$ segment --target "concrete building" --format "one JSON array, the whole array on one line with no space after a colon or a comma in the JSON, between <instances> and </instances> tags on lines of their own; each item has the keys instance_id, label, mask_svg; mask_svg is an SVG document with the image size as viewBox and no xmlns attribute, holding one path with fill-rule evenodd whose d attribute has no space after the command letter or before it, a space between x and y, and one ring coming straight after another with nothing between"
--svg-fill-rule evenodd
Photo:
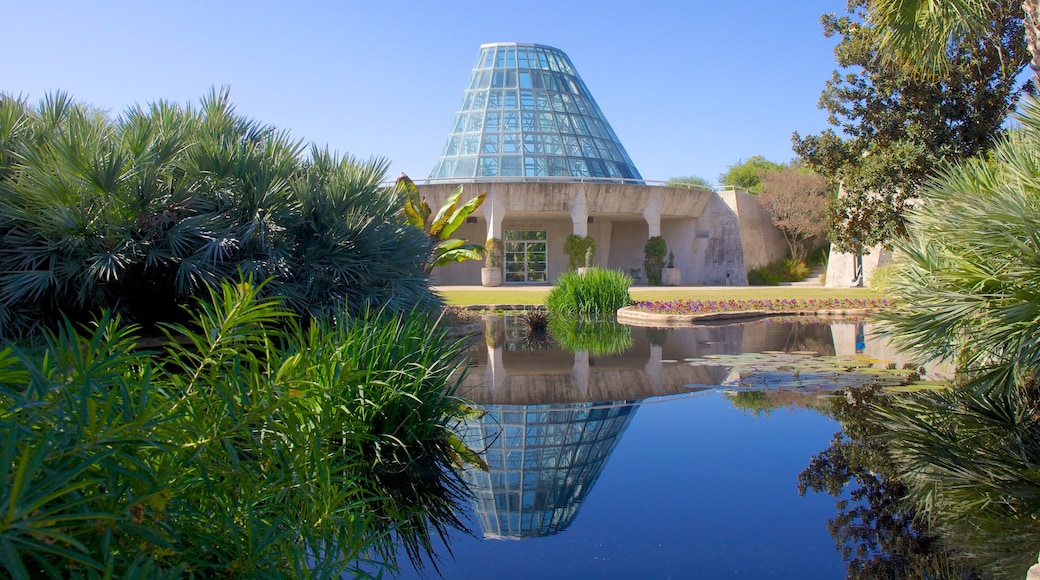
<instances>
[{"instance_id":1,"label":"concrete building","mask_svg":"<svg viewBox=\"0 0 1040 580\"><path fill-rule=\"evenodd\" d=\"M562 247L568 235L591 236L596 242L596 265L628 272L639 282L645 280L643 247L651 236L662 236L673 255L684 285L747 285L747 272L786 255L784 240L754 198L741 192L671 187L644 180L566 54L555 48L535 44L497 43L482 45L443 150L429 178L418 186L432 207L438 207L460 183L465 187L464 199L486 192L488 197L476 215L456 233L472 241L495 239L504 241L504 283L550 284L569 267ZM482 263L465 262L437 268L432 279L435 284L480 284Z\"/></svg>"}]
</instances>

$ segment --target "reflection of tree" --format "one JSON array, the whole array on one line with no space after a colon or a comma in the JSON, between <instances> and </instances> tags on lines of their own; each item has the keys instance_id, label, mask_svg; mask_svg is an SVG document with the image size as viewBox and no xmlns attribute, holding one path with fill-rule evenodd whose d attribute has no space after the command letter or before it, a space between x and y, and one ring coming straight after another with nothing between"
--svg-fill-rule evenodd
<instances>
[{"instance_id":1,"label":"reflection of tree","mask_svg":"<svg viewBox=\"0 0 1040 580\"><path fill-rule=\"evenodd\" d=\"M820 409L828 405L825 399L821 398L819 392L806 392L794 390L748 390L746 391L730 391L725 393L725 397L729 400L733 407L747 413L757 416L768 416L772 411L780 408L795 409Z\"/></svg>"},{"instance_id":2,"label":"reflection of tree","mask_svg":"<svg viewBox=\"0 0 1040 580\"><path fill-rule=\"evenodd\" d=\"M903 501L907 487L890 475L894 472L886 444L879 436L883 429L870 407L880 403L881 388L871 387L847 392L847 397L831 399L830 415L842 422L844 430L834 435L829 448L814 456L809 465L799 476L799 492L803 494L808 490L829 493L837 498L837 514L827 525L847 563L848 577L854 579L943 577L975 578L975 573L952 562L912 509L905 508Z\"/></svg>"},{"instance_id":3,"label":"reflection of tree","mask_svg":"<svg viewBox=\"0 0 1040 580\"><path fill-rule=\"evenodd\" d=\"M933 529L950 545L957 546L961 554L996 578L1022 578L1036 557L1040 542L1040 405L1040 395L1030 379L1022 388L981 393L959 388L913 394L879 409L894 466L907 485L910 498L928 517Z\"/></svg>"}]
</instances>

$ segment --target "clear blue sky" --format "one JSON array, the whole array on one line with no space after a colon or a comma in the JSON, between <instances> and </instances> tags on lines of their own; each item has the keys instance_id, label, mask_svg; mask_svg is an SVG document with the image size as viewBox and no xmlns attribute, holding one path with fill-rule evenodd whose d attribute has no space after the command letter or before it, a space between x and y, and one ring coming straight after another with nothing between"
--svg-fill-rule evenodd
<instances>
[{"instance_id":1,"label":"clear blue sky","mask_svg":"<svg viewBox=\"0 0 1040 580\"><path fill-rule=\"evenodd\" d=\"M583 0L501 2L423 1L201 1L157 2L0 0L7 57L0 69L0 92L37 99L56 88L118 115L129 105L162 99L194 103L213 86L228 85L239 113L289 130L296 137L362 158L377 156L391 159L390 177L404 170L414 178L426 177L436 162L481 43L514 41L547 44L567 52L643 176L654 181L693 174L715 182L728 165L757 154L782 163L792 158L790 133L815 134L826 127L826 114L817 109L818 97L834 67L833 40L822 37L821 13L844 11L844 0L752 1L736 4L711 2Z\"/></svg>"}]
</instances>

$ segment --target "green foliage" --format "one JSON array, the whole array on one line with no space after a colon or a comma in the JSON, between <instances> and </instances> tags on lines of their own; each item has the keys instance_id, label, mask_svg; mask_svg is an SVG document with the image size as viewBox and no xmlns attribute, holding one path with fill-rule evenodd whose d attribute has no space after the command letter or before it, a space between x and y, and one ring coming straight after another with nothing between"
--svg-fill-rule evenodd
<instances>
[{"instance_id":1,"label":"green foliage","mask_svg":"<svg viewBox=\"0 0 1040 580\"><path fill-rule=\"evenodd\" d=\"M1021 577L1040 544L1040 529L1036 522L1040 492L1039 390L1036 381L1040 352L1040 110L1031 98L1020 117L1021 127L1000 139L988 159L975 158L947 167L922 190L923 203L910 213L907 239L895 242L897 261L885 284L895 306L882 314L885 332L897 347L911 349L924 361L944 359L957 366L954 389L902 398L892 409L880 409L898 474L905 479L910 497L945 539L996 572L995 577Z\"/></svg>"},{"instance_id":2,"label":"green foliage","mask_svg":"<svg viewBox=\"0 0 1040 580\"><path fill-rule=\"evenodd\" d=\"M182 306L241 274L271 281L263 290L284 296L288 306L300 313L319 315L341 312L345 305L353 314L379 303L401 312L434 301L421 266L430 249L424 235L401 222L399 200L392 190L381 186L388 162L377 159L363 162L312 147L309 160L303 160L303 146L284 131L236 114L226 90L214 90L195 107L159 101L146 107L135 106L114 120L56 92L32 108L27 102L0 95L0 272L0 336L13 336L60 324L63 314L82 322L106 307L144 326L167 320L185 320Z\"/></svg>"},{"instance_id":3,"label":"green foliage","mask_svg":"<svg viewBox=\"0 0 1040 580\"><path fill-rule=\"evenodd\" d=\"M1011 393L998 392L978 393L970 390L952 389L908 394L876 409L883 428L879 433L888 445L895 475L906 485L908 498L927 520L931 529L962 554L973 566L986 570L993 578L1021 578L1036 559L1035 555L1040 546L1040 528L1035 515L1040 512L1040 426L1036 413L1040 400L1040 390L1032 379L1029 384Z\"/></svg>"},{"instance_id":4,"label":"green foliage","mask_svg":"<svg viewBox=\"0 0 1040 580\"><path fill-rule=\"evenodd\" d=\"M592 318L613 317L619 308L629 305L631 301L628 290L632 283L632 278L624 273L614 270L596 268L584 274L571 271L561 274L545 299L545 305L553 317L571 317Z\"/></svg>"},{"instance_id":5,"label":"green foliage","mask_svg":"<svg viewBox=\"0 0 1040 580\"><path fill-rule=\"evenodd\" d=\"M730 186L754 194L762 192L761 179L766 172L784 169L784 165L772 162L761 156L756 155L728 167L726 172L719 176L720 185Z\"/></svg>"},{"instance_id":6,"label":"green foliage","mask_svg":"<svg viewBox=\"0 0 1040 580\"><path fill-rule=\"evenodd\" d=\"M664 260L667 253L667 247L664 238L660 236L653 236L647 242L644 247L644 261L643 265L649 285L661 285L662 281L661 275L661 271L664 266Z\"/></svg>"},{"instance_id":7,"label":"green foliage","mask_svg":"<svg viewBox=\"0 0 1040 580\"><path fill-rule=\"evenodd\" d=\"M566 316L551 316L549 324L549 331L552 336L561 347L570 352L586 352L592 356L605 356L621 354L627 351L634 343L631 333L631 328L625 325L619 324L613 320L579 318Z\"/></svg>"},{"instance_id":8,"label":"green foliage","mask_svg":"<svg viewBox=\"0 0 1040 580\"><path fill-rule=\"evenodd\" d=\"M748 272L748 285L776 285L787 282L794 282L803 280L810 274L810 267L805 261L800 259L785 258Z\"/></svg>"},{"instance_id":9,"label":"green foliage","mask_svg":"<svg viewBox=\"0 0 1040 580\"><path fill-rule=\"evenodd\" d=\"M303 329L279 302L260 297L260 288L247 283L224 283L196 311L190 326L168 326L168 341L160 353L141 349L133 327L106 313L81 337L70 321L48 336L45 355L32 360L17 349L0 348L0 504L5 506L0 522L1 567L12 578L238 576L276 578L357 574L397 565L398 545L417 563L432 555L431 537L460 526L453 502L465 497L464 486L450 466L464 460L448 428L463 415L463 406L452 394L461 379L463 345L451 342L422 312L400 315L373 311L351 323L315 321Z\"/></svg>"},{"instance_id":10,"label":"green foliage","mask_svg":"<svg viewBox=\"0 0 1040 580\"><path fill-rule=\"evenodd\" d=\"M571 234L565 239L564 246L564 252L568 257L568 269L573 270L585 265L587 255L590 250L595 254L596 245L593 237L585 237Z\"/></svg>"},{"instance_id":11,"label":"green foliage","mask_svg":"<svg viewBox=\"0 0 1040 580\"><path fill-rule=\"evenodd\" d=\"M1023 127L1000 142L988 160L972 159L946 169L922 192L925 202L913 212L907 240L896 243L898 267L888 284L896 306L883 316L895 345L919 354L923 360L944 359L957 362L964 379L978 390L1016 391L1029 381L1040 364L1040 265L1040 171L1036 153L1040 148L1040 106L1030 100L1020 118Z\"/></svg>"},{"instance_id":12,"label":"green foliage","mask_svg":"<svg viewBox=\"0 0 1040 580\"><path fill-rule=\"evenodd\" d=\"M465 222L466 218L480 206L486 198L487 194L483 193L463 203L461 199L463 185L458 186L444 203L437 213L433 214L424 197L421 198L417 187L409 177L402 172L395 185L396 192L405 200L402 212L409 224L422 230L430 239L433 249L431 254L424 264L424 270L429 274L434 267L467 260L480 260L485 250L481 246L467 243L462 239L451 238L452 234Z\"/></svg>"},{"instance_id":13,"label":"green foliage","mask_svg":"<svg viewBox=\"0 0 1040 580\"><path fill-rule=\"evenodd\" d=\"M502 258L504 253L504 249L502 240L497 238L489 238L486 242L485 246L486 252L486 267L491 268L500 268L502 265Z\"/></svg>"},{"instance_id":14,"label":"green foliage","mask_svg":"<svg viewBox=\"0 0 1040 580\"><path fill-rule=\"evenodd\" d=\"M864 22L866 0L851 0L846 16L824 15L824 35L842 38L834 51L839 69L828 82L819 105L830 113L831 130L804 138L794 133L794 150L812 170L829 179L834 187L842 183L845 196L836 201L831 211L831 240L840 251L862 254L878 243L887 245L905 234L905 214L920 185L943 163L967 158L989 150L1024 89L1017 76L1030 57L1023 40L1021 1L1015 0L992 2L994 31L963 36L946 46L950 66L935 79L925 79L879 55L880 32Z\"/></svg>"}]
</instances>

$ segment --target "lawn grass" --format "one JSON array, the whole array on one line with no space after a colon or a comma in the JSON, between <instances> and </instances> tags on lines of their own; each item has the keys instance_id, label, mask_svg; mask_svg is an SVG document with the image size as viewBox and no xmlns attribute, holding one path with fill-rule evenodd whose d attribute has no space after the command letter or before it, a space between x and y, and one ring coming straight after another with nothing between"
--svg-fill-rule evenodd
<instances>
[{"instance_id":1,"label":"lawn grass","mask_svg":"<svg viewBox=\"0 0 1040 580\"><path fill-rule=\"evenodd\" d=\"M629 289L633 301L696 300L715 300L818 299L882 299L884 295L865 288L840 289L836 288L777 286L757 286L722 288L670 287L654 287L639 286ZM520 305L543 304L546 296L550 290L550 286L533 287L504 287L438 290L438 294L450 305L459 306L484 305Z\"/></svg>"}]
</instances>

